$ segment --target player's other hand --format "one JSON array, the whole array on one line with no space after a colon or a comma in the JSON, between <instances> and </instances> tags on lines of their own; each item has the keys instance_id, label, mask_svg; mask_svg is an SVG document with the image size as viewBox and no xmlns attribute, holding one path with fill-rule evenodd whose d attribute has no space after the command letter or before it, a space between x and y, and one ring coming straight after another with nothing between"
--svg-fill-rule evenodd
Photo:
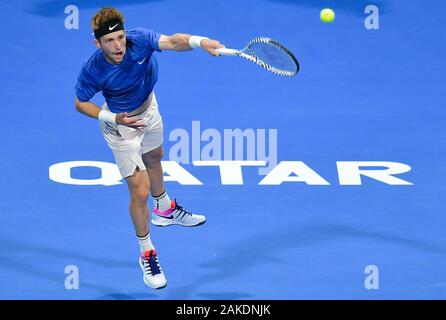
<instances>
[{"instance_id":1,"label":"player's other hand","mask_svg":"<svg viewBox=\"0 0 446 320\"><path fill-rule=\"evenodd\" d=\"M209 53L214 56L218 56L220 54L215 50L219 48L223 48L226 47L219 42L220 41L209 39L203 39L201 42L201 48Z\"/></svg>"},{"instance_id":2,"label":"player's other hand","mask_svg":"<svg viewBox=\"0 0 446 320\"><path fill-rule=\"evenodd\" d=\"M146 125L143 119L135 117L128 117L128 113L118 113L116 116L116 123L122 125L123 125L137 129L140 129L145 127Z\"/></svg>"}]
</instances>

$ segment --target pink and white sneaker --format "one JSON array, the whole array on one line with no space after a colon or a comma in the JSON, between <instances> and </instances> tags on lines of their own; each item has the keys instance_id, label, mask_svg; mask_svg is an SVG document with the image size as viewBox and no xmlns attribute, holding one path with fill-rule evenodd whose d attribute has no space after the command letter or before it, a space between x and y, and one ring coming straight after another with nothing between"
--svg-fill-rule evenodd
<instances>
[{"instance_id":1,"label":"pink and white sneaker","mask_svg":"<svg viewBox=\"0 0 446 320\"><path fill-rule=\"evenodd\" d=\"M171 201L171 208L165 211L161 211L154 208L151 221L154 225L158 226L162 226L179 225L189 227L197 226L205 223L207 218L203 215L200 215L191 213L180 206L176 199Z\"/></svg>"},{"instance_id":2,"label":"pink and white sneaker","mask_svg":"<svg viewBox=\"0 0 446 320\"><path fill-rule=\"evenodd\" d=\"M148 286L154 289L160 289L166 287L167 282L162 269L159 264L156 250L149 250L151 251L146 251L140 256L139 261L140 266L143 272L143 280L146 284Z\"/></svg>"}]
</instances>

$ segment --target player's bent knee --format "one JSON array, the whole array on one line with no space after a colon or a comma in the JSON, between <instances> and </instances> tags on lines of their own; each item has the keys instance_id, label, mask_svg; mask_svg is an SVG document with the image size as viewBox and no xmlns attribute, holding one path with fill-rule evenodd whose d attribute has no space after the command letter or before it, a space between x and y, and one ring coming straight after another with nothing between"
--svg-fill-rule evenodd
<instances>
[{"instance_id":1,"label":"player's bent knee","mask_svg":"<svg viewBox=\"0 0 446 320\"><path fill-rule=\"evenodd\" d=\"M148 153L148 158L151 160L156 161L160 161L164 155L163 148L161 147L158 148L153 150L149 152Z\"/></svg>"},{"instance_id":2,"label":"player's bent knee","mask_svg":"<svg viewBox=\"0 0 446 320\"><path fill-rule=\"evenodd\" d=\"M149 152L144 155L144 161L146 165L147 166L151 167L160 163L164 155L163 149L160 147L156 149Z\"/></svg>"},{"instance_id":3,"label":"player's bent knee","mask_svg":"<svg viewBox=\"0 0 446 320\"><path fill-rule=\"evenodd\" d=\"M129 188L131 201L140 204L147 202L150 194L150 183L149 179L145 170L141 171L137 168L134 175L127 177L128 186Z\"/></svg>"},{"instance_id":4,"label":"player's bent knee","mask_svg":"<svg viewBox=\"0 0 446 320\"><path fill-rule=\"evenodd\" d=\"M149 187L145 186L140 186L142 187L135 188L132 190L131 191L131 201L139 204L143 204L147 203L150 193L149 189L151 189Z\"/></svg>"}]
</instances>

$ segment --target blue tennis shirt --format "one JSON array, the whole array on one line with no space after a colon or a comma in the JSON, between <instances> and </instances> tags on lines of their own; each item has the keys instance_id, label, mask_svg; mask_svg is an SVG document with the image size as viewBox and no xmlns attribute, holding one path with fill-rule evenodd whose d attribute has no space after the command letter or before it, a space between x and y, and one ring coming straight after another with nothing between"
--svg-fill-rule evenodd
<instances>
[{"instance_id":1,"label":"blue tennis shirt","mask_svg":"<svg viewBox=\"0 0 446 320\"><path fill-rule=\"evenodd\" d=\"M158 78L158 67L154 51L161 51L158 44L161 34L155 32L144 28L137 28L126 31L126 50L123 61L117 65L107 62L101 49L98 49L84 64L80 72L75 89L76 95L80 102L84 102L89 101L97 92L101 91L107 103L109 110L116 113L125 112L130 112L138 108L142 104L152 91L155 84Z\"/></svg>"}]
</instances>

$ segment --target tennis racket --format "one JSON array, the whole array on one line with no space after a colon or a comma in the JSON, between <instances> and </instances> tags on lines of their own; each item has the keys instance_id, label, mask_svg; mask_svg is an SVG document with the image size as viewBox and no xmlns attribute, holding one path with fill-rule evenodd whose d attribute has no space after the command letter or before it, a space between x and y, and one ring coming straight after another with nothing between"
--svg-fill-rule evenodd
<instances>
[{"instance_id":1,"label":"tennis racket","mask_svg":"<svg viewBox=\"0 0 446 320\"><path fill-rule=\"evenodd\" d=\"M298 62L294 55L285 47L272 39L264 37L258 37L251 40L244 49L240 50L225 48L215 49L221 55L234 56L238 56L252 62L273 73L282 76L286 76L290 77L296 75L299 71L300 67Z\"/></svg>"}]
</instances>

